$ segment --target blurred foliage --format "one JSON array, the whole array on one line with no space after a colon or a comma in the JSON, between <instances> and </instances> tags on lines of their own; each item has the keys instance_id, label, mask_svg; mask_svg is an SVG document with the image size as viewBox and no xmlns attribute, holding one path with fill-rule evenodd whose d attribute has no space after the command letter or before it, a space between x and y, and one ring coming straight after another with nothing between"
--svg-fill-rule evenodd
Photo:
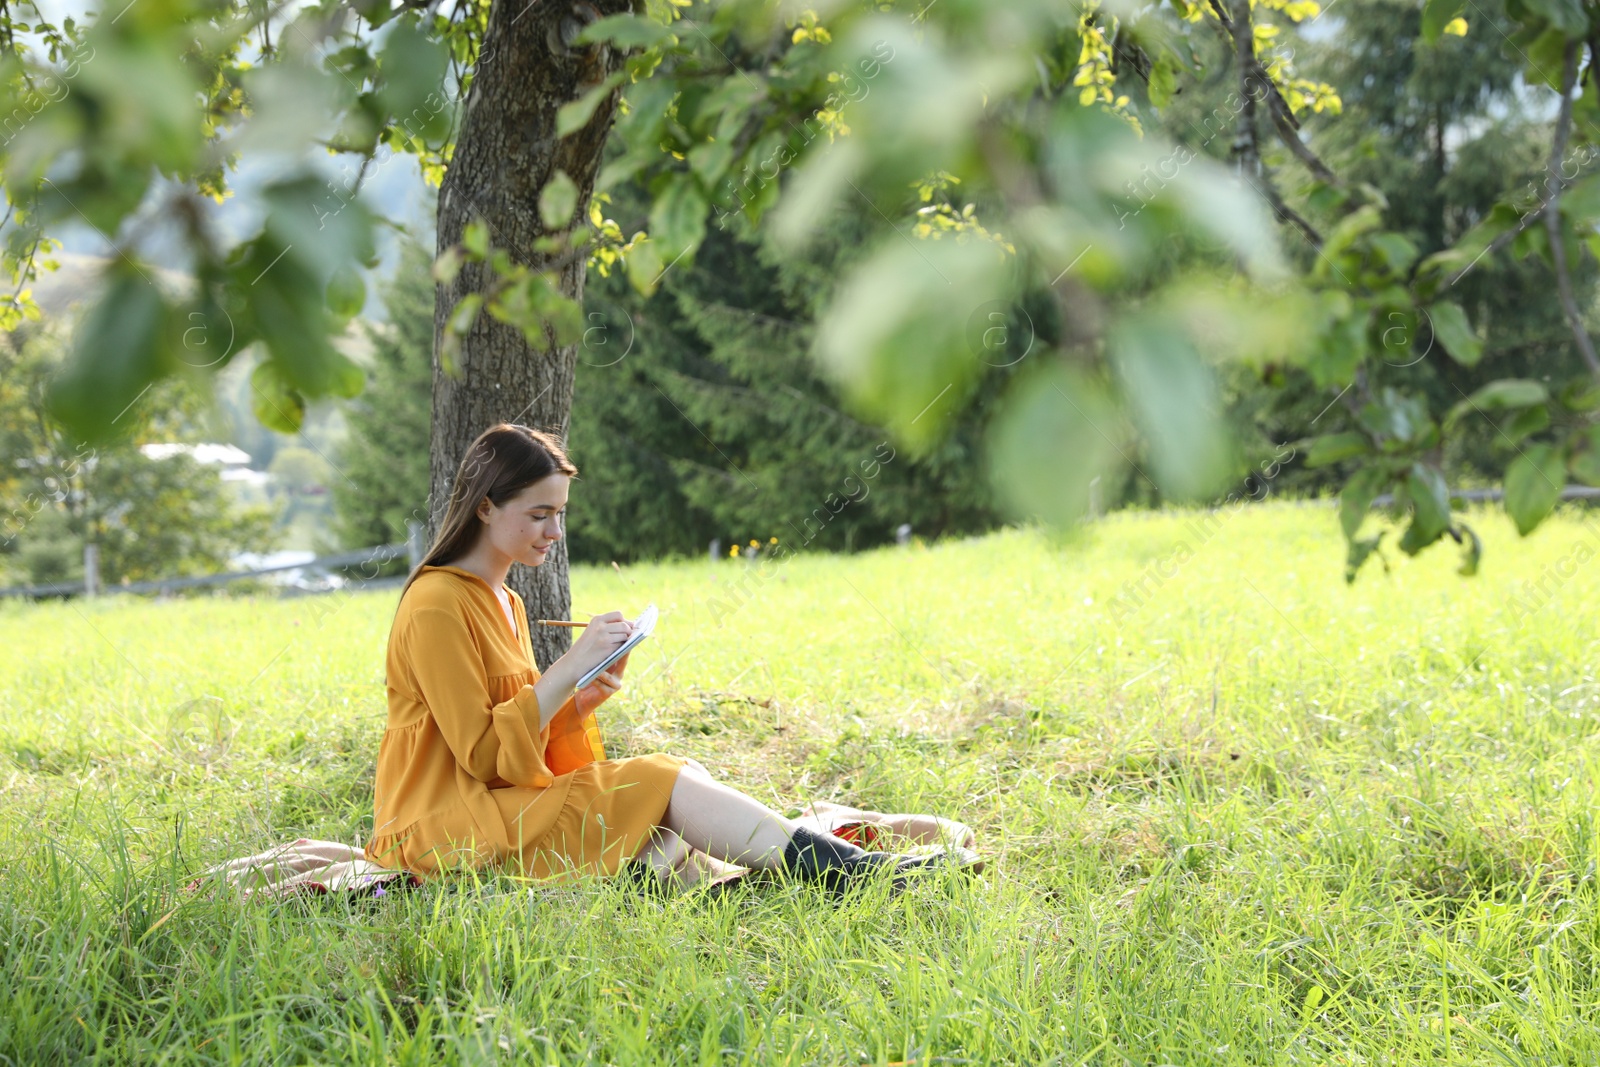
<instances>
[{"instance_id":1,"label":"blurred foliage","mask_svg":"<svg viewBox=\"0 0 1600 1067\"><path fill-rule=\"evenodd\" d=\"M1321 45L1300 42L1310 68L1341 87L1347 117L1316 122L1317 148L1339 173L1382 190L1386 225L1405 234L1426 255L1446 248L1489 215L1505 189L1534 187L1541 181L1549 130L1546 116L1517 80L1520 61L1502 42L1514 27L1496 2L1479 5L1480 32L1433 47L1395 48L1394 41L1415 39L1420 29L1420 9L1390 0L1358 0L1340 9L1338 32ZM1487 256L1452 287L1482 332L1482 355L1474 366L1439 356L1436 337L1399 312L1389 311L1374 369L1384 381L1424 396L1430 411L1447 412L1475 390L1501 378L1567 381L1586 373L1558 303L1550 299L1549 267L1533 259ZM1361 432L1355 416L1343 403L1332 404L1336 389L1318 389L1303 366L1275 365L1261 373L1240 366L1229 375L1230 411L1255 452L1304 436L1307 426L1326 433ZM1459 421L1442 445L1439 467L1455 485L1495 484L1517 452L1510 435L1517 412L1484 410ZM1322 467L1293 466L1274 485L1279 492L1336 491L1365 460L1358 456ZM1202 96L1161 116L1177 140L1188 140L1204 126L1195 117L1218 102ZM1580 291L1592 292L1594 264L1586 257L1573 271ZM1305 265L1318 254L1307 242L1291 241L1287 251ZM1227 151L1226 138L1197 142L1215 154Z\"/></svg>"},{"instance_id":2,"label":"blurred foliage","mask_svg":"<svg viewBox=\"0 0 1600 1067\"><path fill-rule=\"evenodd\" d=\"M532 345L579 345L588 323L555 271L582 256L607 277L619 262L640 296L719 247L711 234L758 224L781 257L802 257L848 203L886 222L820 288L810 353L845 399L845 417L886 428L910 457L935 456L987 390L986 323L1040 293L1054 303L1060 334L1010 375L985 429L985 464L1007 513L1071 523L1106 488L1148 485L1161 499L1213 499L1255 459L1227 410L1244 366L1289 389L1283 428L1318 469L1341 464L1351 576L1392 531L1407 554L1447 538L1467 547L1463 570L1476 568L1478 540L1454 513L1445 464L1456 453L1508 483L1507 506L1522 531L1535 529L1566 477L1593 482L1600 367L1585 322L1600 215L1600 178L1589 173L1600 133L1600 93L1588 91L1592 3L1510 4L1502 11L1431 0L1418 10L1364 3L1338 15L1355 48L1308 64L1294 52L1294 25L1322 16L1317 0L1117 1L1069 10L1042 0L775 4L670 0L630 15L575 8L573 49L621 49L626 67L558 110L555 137L586 129L609 93L624 99L588 210L570 176L554 174L538 205L548 231L526 256L496 246L484 220L434 264L442 280L471 260L491 265L489 286L449 309L438 355L448 370L479 313L517 324ZM327 340L361 305L375 222L358 189L378 150L414 152L435 181L450 163L456 103L469 91L490 8L323 2L296 10L164 0L86 23L7 23L7 262L17 283L10 325L31 313L23 292L63 219L86 218L119 244L100 299L51 395L52 412L82 438L93 439L152 382L214 366L183 346L197 324L231 329L238 350L264 353L251 375L256 414L272 428L295 429L310 398L356 394L365 376ZM260 230L229 246L207 225L206 198L226 195L229 170L245 151L292 160L262 194ZM194 292L170 297L141 277L138 247L158 219L193 256ZM623 182L649 190L648 229L626 232L605 210ZM320 147L357 161L351 182L327 183L308 159ZM1396 499L1395 521L1364 532L1362 516L1381 493ZM1524 292L1540 294L1547 316L1498 316ZM1532 123L1508 121L1501 105L1520 82ZM1489 401L1508 452L1481 449ZM1309 414L1321 396L1339 404L1338 422ZM1222 101L1197 116L1188 101L1221 89ZM1505 257L1517 261L1519 285L1499 284ZM1164 109L1190 120L1192 138L1164 121Z\"/></svg>"},{"instance_id":3,"label":"blurred foliage","mask_svg":"<svg viewBox=\"0 0 1600 1067\"><path fill-rule=\"evenodd\" d=\"M967 414L968 430L951 435L935 453L915 459L897 451L884 430L842 413L837 391L819 376L808 355L818 278L833 272L875 220L858 217L806 262L778 261L758 244L713 232L692 265L668 274L655 297L643 298L618 275L592 277L586 293L587 323L580 349L569 450L581 472L568 522L569 552L576 562L604 562L703 554L714 537L725 546L778 537L785 548L861 549L892 541L901 522L925 536L981 532L1001 523L976 456L984 414L980 401ZM367 387L348 408L349 436L336 459L342 475L332 481L342 543L350 549L405 540L407 518L426 518L433 317L426 272L427 249L408 239L396 278L384 295L389 327L371 329L375 358ZM625 215L649 209L648 193L630 185L617 190L617 212ZM987 396L997 395L1006 372L998 365Z\"/></svg>"},{"instance_id":4,"label":"blurred foliage","mask_svg":"<svg viewBox=\"0 0 1600 1067\"><path fill-rule=\"evenodd\" d=\"M346 549L405 542L410 521L428 522L425 503L429 492L429 451L434 333L434 287L428 273L432 250L412 237L402 242L397 272L382 293L388 320L387 325L365 324L374 354L364 390L346 409L347 433L335 458L340 474L331 482L336 536Z\"/></svg>"},{"instance_id":5,"label":"blurred foliage","mask_svg":"<svg viewBox=\"0 0 1600 1067\"><path fill-rule=\"evenodd\" d=\"M64 345L57 332L34 328L9 334L9 343L0 346L0 432L9 458L0 488L0 510L6 517L0 531L0 585L82 581L85 543L98 545L102 584L219 572L241 550L261 551L270 544L274 516L271 508L238 506L218 470L181 451L159 459L141 453L143 443L203 440L207 400L183 381L164 381L117 419L121 435L94 448L75 444L45 409L44 394L52 375L58 371Z\"/></svg>"}]
</instances>

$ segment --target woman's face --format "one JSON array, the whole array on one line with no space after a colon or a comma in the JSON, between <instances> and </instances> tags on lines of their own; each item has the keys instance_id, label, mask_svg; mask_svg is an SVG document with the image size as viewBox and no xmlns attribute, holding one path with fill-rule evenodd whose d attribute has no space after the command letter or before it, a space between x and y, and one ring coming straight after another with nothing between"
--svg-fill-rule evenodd
<instances>
[{"instance_id":1,"label":"woman's face","mask_svg":"<svg viewBox=\"0 0 1600 1067\"><path fill-rule=\"evenodd\" d=\"M486 497L480 504L476 515L485 523L485 534L494 548L515 561L537 567L546 559L550 546L563 536L564 513L568 498L569 476L552 474L522 490L502 506L495 505Z\"/></svg>"}]
</instances>

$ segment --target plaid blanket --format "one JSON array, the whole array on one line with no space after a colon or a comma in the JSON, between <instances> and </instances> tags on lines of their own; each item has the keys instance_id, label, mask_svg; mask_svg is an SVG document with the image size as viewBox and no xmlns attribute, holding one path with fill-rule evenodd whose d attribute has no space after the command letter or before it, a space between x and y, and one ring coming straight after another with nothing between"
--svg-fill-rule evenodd
<instances>
[{"instance_id":1,"label":"plaid blanket","mask_svg":"<svg viewBox=\"0 0 1600 1067\"><path fill-rule=\"evenodd\" d=\"M420 885L421 879L407 870L386 868L366 859L360 847L329 841L301 838L256 854L226 861L204 870L188 884L189 891L197 891L209 883L237 889L244 897L282 899L301 894L349 893L355 895L384 895L388 887Z\"/></svg>"},{"instance_id":2,"label":"plaid blanket","mask_svg":"<svg viewBox=\"0 0 1600 1067\"><path fill-rule=\"evenodd\" d=\"M234 889L247 898L279 900L305 894L385 895L389 890L419 885L422 879L407 870L383 867L366 859L360 847L303 837L261 852L208 867L188 884L189 891L197 891L209 884ZM956 846L972 849L976 839L973 830L964 824L933 815L898 813L887 814L819 800L806 807L795 820L811 829L834 834L870 850L903 850L908 846ZM697 854L696 859L711 884L728 884L749 873L748 869Z\"/></svg>"}]
</instances>

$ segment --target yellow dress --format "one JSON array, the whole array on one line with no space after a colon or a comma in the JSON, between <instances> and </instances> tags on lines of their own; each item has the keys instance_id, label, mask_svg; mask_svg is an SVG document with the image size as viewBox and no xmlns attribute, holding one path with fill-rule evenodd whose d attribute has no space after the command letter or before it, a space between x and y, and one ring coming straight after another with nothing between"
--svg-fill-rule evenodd
<instances>
[{"instance_id":1,"label":"yellow dress","mask_svg":"<svg viewBox=\"0 0 1600 1067\"><path fill-rule=\"evenodd\" d=\"M664 813L683 760L667 753L607 760L592 712L581 719L571 698L541 731L534 681L539 677L525 625L512 626L488 582L469 572L452 566L424 566L403 596L391 628L386 664L388 719L377 762L374 831L364 850L371 861L428 876L452 867L507 866L539 879L569 880L583 873L616 874L623 861L636 855ZM527 618L521 597L509 589L519 619Z\"/></svg>"}]
</instances>

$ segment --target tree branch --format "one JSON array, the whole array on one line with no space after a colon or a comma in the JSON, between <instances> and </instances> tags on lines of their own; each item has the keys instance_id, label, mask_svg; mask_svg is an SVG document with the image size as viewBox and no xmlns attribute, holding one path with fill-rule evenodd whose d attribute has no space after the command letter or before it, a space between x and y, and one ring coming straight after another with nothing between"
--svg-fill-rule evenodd
<instances>
[{"instance_id":1,"label":"tree branch","mask_svg":"<svg viewBox=\"0 0 1600 1067\"><path fill-rule=\"evenodd\" d=\"M1328 184L1337 185L1341 184L1340 180L1300 138L1298 132L1299 124L1285 100L1259 61L1254 61L1257 75L1266 88L1268 109L1279 138L1313 175Z\"/></svg>"},{"instance_id":2,"label":"tree branch","mask_svg":"<svg viewBox=\"0 0 1600 1067\"><path fill-rule=\"evenodd\" d=\"M1228 17L1217 0L1209 1L1232 40L1240 72L1240 82L1243 99L1233 151L1239 162L1241 177L1252 185L1267 201L1280 221L1293 224L1313 246L1319 249L1323 242L1319 232L1304 218L1286 204L1261 159L1256 114L1258 95L1252 88L1253 83L1264 87L1262 94L1281 101L1270 78L1255 56L1249 0L1238 0L1239 11L1232 19ZM1287 136L1299 145L1298 136L1291 130ZM1274 118L1280 137L1286 133Z\"/></svg>"},{"instance_id":3,"label":"tree branch","mask_svg":"<svg viewBox=\"0 0 1600 1067\"><path fill-rule=\"evenodd\" d=\"M1334 173L1299 137L1300 122L1255 54L1253 44L1253 27L1248 6L1242 8L1236 21L1228 16L1218 0L1209 0L1210 6L1234 44L1241 66L1241 78L1246 97L1246 106L1253 111L1255 100L1248 91L1252 77L1260 83L1276 131L1286 146L1319 179L1334 185L1342 184Z\"/></svg>"},{"instance_id":4,"label":"tree branch","mask_svg":"<svg viewBox=\"0 0 1600 1067\"><path fill-rule=\"evenodd\" d=\"M1600 361L1584 326L1575 298L1566 259L1559 210L1561 187L1559 170L1570 132L1572 109L1572 93L1576 77L1580 41L1570 39L1565 46L1561 101L1547 172L1548 197L1543 211L1556 276L1559 300L1581 355L1593 375L1600 378Z\"/></svg>"}]
</instances>

